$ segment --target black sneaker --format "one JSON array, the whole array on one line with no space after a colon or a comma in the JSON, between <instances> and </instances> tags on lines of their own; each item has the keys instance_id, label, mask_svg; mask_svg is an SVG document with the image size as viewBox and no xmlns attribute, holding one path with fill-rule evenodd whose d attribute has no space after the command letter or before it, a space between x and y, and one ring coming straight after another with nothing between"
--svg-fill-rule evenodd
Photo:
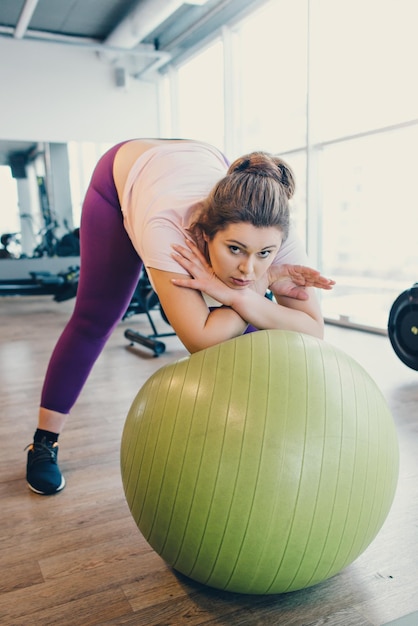
<instances>
[{"instance_id":1,"label":"black sneaker","mask_svg":"<svg viewBox=\"0 0 418 626\"><path fill-rule=\"evenodd\" d=\"M27 446L28 451L27 464L27 482L30 489L34 492L43 495L51 495L63 489L65 485L65 480L61 472L57 463L58 450L59 446L57 442L54 443L49 441L44 437L41 442L35 442Z\"/></svg>"}]
</instances>

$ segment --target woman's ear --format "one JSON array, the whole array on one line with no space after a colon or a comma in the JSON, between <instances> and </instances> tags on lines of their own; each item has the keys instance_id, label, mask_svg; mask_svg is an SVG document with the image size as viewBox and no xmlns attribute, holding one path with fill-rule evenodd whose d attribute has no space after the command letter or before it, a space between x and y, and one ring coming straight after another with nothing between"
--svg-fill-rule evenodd
<instances>
[{"instance_id":1,"label":"woman's ear","mask_svg":"<svg viewBox=\"0 0 418 626\"><path fill-rule=\"evenodd\" d=\"M209 251L209 246L210 238L206 233L202 232L203 245L203 249L202 251L208 263L211 265L211 263Z\"/></svg>"}]
</instances>

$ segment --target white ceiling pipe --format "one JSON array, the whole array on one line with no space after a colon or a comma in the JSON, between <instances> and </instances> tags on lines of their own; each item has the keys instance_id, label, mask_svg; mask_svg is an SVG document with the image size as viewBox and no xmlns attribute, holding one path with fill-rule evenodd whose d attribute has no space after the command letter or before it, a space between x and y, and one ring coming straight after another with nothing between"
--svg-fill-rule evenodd
<instances>
[{"instance_id":1,"label":"white ceiling pipe","mask_svg":"<svg viewBox=\"0 0 418 626\"><path fill-rule=\"evenodd\" d=\"M45 32L47 31L36 31L27 29L25 39L34 42L66 46L88 50L92 50L98 52L104 50L114 54L157 59L163 58L166 62L170 55L165 52L156 50L152 44L143 44L137 47L133 50L111 46L104 46L98 41L93 39L69 36ZM10 38L13 33L13 28L0 26L0 37Z\"/></svg>"},{"instance_id":2,"label":"white ceiling pipe","mask_svg":"<svg viewBox=\"0 0 418 626\"><path fill-rule=\"evenodd\" d=\"M184 4L184 0L141 0L127 16L110 34L103 43L105 45L129 49L133 48L137 45L148 35L163 22L171 16L178 8Z\"/></svg>"},{"instance_id":3,"label":"white ceiling pipe","mask_svg":"<svg viewBox=\"0 0 418 626\"><path fill-rule=\"evenodd\" d=\"M14 32L14 37L18 39L23 38L25 34L34 12L38 4L39 0L26 0L24 4L17 23Z\"/></svg>"}]
</instances>

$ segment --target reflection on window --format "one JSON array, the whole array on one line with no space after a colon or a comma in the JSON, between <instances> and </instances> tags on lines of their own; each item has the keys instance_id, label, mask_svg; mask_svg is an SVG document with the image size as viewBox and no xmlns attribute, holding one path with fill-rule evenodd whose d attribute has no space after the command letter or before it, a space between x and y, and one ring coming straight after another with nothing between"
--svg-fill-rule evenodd
<instances>
[{"instance_id":1,"label":"reflection on window","mask_svg":"<svg viewBox=\"0 0 418 626\"><path fill-rule=\"evenodd\" d=\"M260 149L276 152L303 146L306 142L307 41L307 0L276 0L266 4L263 8L253 14L237 27L236 62L239 79L239 136L240 148L242 152Z\"/></svg>"},{"instance_id":2,"label":"reflection on window","mask_svg":"<svg viewBox=\"0 0 418 626\"><path fill-rule=\"evenodd\" d=\"M398 123L417 118L418 104L418 92L414 78L417 73L418 43L417 31L418 15L418 1L412 0L314 0L311 20L312 46L310 64L312 73L311 80L312 90L311 99L315 139L321 141Z\"/></svg>"},{"instance_id":3,"label":"reflection on window","mask_svg":"<svg viewBox=\"0 0 418 626\"><path fill-rule=\"evenodd\" d=\"M176 128L176 135L182 138L197 139L208 142L222 150L224 146L224 84L223 61L223 44L218 39L212 45L180 67L177 78L178 99L177 106L178 116Z\"/></svg>"},{"instance_id":4,"label":"reflection on window","mask_svg":"<svg viewBox=\"0 0 418 626\"><path fill-rule=\"evenodd\" d=\"M373 135L324 148L321 155L321 168L323 219L323 272L337 278L338 283L332 298L324 299L329 317L346 316L353 320L375 321L377 326L386 327L389 307L397 295L417 281L418 255L417 235L418 231L418 212L416 208L416 164L418 160L418 125L407 129Z\"/></svg>"}]
</instances>

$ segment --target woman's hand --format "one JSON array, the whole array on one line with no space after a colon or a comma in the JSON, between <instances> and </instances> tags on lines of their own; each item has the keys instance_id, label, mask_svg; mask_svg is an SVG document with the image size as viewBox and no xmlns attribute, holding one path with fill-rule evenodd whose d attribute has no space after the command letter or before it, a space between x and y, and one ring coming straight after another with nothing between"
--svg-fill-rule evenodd
<instances>
[{"instance_id":1,"label":"woman's hand","mask_svg":"<svg viewBox=\"0 0 418 626\"><path fill-rule=\"evenodd\" d=\"M224 305L229 306L233 290L220 280L216 275L202 253L193 242L186 240L187 247L179 245L173 245L174 252L172 254L173 258L190 274L190 277L172 279L172 283L178 286L197 290L209 296Z\"/></svg>"},{"instance_id":2,"label":"woman's hand","mask_svg":"<svg viewBox=\"0 0 418 626\"><path fill-rule=\"evenodd\" d=\"M322 276L320 272L314 269L300 265L284 264L282 265L271 265L268 271L269 283L269 288L276 296L285 296L300 300L307 300L309 296L306 291L306 287L313 287L321 289L330 290L335 285L335 281Z\"/></svg>"}]
</instances>

